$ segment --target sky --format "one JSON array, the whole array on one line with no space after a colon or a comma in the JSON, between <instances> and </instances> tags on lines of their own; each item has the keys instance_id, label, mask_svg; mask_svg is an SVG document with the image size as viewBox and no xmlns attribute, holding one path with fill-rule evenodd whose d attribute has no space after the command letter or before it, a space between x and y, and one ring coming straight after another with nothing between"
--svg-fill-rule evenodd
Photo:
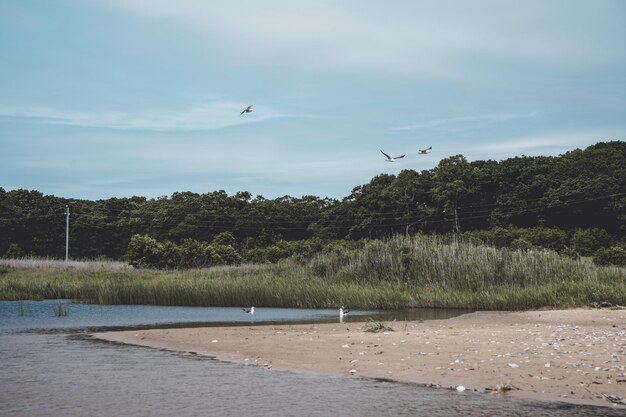
<instances>
[{"instance_id":1,"label":"sky","mask_svg":"<svg viewBox=\"0 0 626 417\"><path fill-rule=\"evenodd\" d=\"M26 188L61 197L93 200L137 196L156 198L179 192L245 191L268 198L310 195L340 199L378 174L397 174L406 169L430 170L446 157L461 154L469 160L499 160L522 155L557 155L603 141L626 140L626 0L481 0L465 1L375 0L310 1L284 0L238 0L233 2L202 0L0 0L0 187L9 190ZM407 155L394 163L386 162L380 150L394 156ZM420 156L417 150L432 146L432 153ZM255 111L239 115L250 104Z\"/></svg>"}]
</instances>

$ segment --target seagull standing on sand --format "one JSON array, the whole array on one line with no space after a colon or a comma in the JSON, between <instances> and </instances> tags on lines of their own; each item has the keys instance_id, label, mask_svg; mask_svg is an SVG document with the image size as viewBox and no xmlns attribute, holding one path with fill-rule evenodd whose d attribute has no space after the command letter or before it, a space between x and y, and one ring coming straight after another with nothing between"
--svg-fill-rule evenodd
<instances>
[{"instance_id":1,"label":"seagull standing on sand","mask_svg":"<svg viewBox=\"0 0 626 417\"><path fill-rule=\"evenodd\" d=\"M421 149L419 150L419 154L427 154L431 152L432 148L432 146L430 147L425 149Z\"/></svg>"},{"instance_id":2,"label":"seagull standing on sand","mask_svg":"<svg viewBox=\"0 0 626 417\"><path fill-rule=\"evenodd\" d=\"M379 151L386 157L386 161L390 162L394 162L398 159L406 157L403 155L395 157L391 157L387 154L381 150Z\"/></svg>"},{"instance_id":3,"label":"seagull standing on sand","mask_svg":"<svg viewBox=\"0 0 626 417\"><path fill-rule=\"evenodd\" d=\"M249 105L248 107L243 110L240 114L240 116L244 114L244 113L248 113L253 112L253 108L252 110L253 105Z\"/></svg>"},{"instance_id":4,"label":"seagull standing on sand","mask_svg":"<svg viewBox=\"0 0 626 417\"><path fill-rule=\"evenodd\" d=\"M246 313L253 315L254 315L255 309L255 308L253 305L252 307L248 309L244 308L242 310Z\"/></svg>"}]
</instances>

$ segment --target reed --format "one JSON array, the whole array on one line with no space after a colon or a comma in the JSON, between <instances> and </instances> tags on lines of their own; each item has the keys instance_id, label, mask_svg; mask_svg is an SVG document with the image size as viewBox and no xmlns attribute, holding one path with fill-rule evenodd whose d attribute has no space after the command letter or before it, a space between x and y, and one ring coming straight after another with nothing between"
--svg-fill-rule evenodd
<instances>
[{"instance_id":1,"label":"reed","mask_svg":"<svg viewBox=\"0 0 626 417\"><path fill-rule=\"evenodd\" d=\"M57 259L47 258L30 258L8 259L0 258L0 267L25 268L38 268L42 269L55 268L71 268L84 270L101 269L124 269L131 268L127 263L123 262L107 260L70 260L66 261Z\"/></svg>"},{"instance_id":2,"label":"reed","mask_svg":"<svg viewBox=\"0 0 626 417\"><path fill-rule=\"evenodd\" d=\"M325 254L312 261L312 272L320 276L333 275L339 279L362 282L383 281L402 283L419 287L428 286L477 291L497 285L510 285L523 288L551 283L568 282L624 282L624 268L600 268L585 260L574 260L559 256L556 252L546 251L517 251L506 249L500 249L444 237L430 236L420 236L409 238L399 236L387 241L371 241L364 245L362 249L347 256L343 254Z\"/></svg>"},{"instance_id":3,"label":"reed","mask_svg":"<svg viewBox=\"0 0 626 417\"><path fill-rule=\"evenodd\" d=\"M219 267L180 271L166 271L118 268L89 268L4 266L0 274L0 299L72 299L103 304L140 304L206 306L260 306L314 308L335 308L343 304L353 309L393 309L407 307L440 307L523 310L544 307L574 307L606 302L616 305L626 305L626 268L598 267L585 260L573 260L548 251L514 251L483 246L454 239L428 236L398 237L385 241L369 241L356 248L331 250L305 261L290 259L277 263Z\"/></svg>"}]
</instances>

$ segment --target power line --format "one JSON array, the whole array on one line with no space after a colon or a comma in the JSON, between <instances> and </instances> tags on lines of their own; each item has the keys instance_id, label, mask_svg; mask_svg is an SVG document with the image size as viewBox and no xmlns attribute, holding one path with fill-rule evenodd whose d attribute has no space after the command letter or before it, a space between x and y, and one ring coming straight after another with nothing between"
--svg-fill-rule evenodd
<instances>
[{"instance_id":1,"label":"power line","mask_svg":"<svg viewBox=\"0 0 626 417\"><path fill-rule=\"evenodd\" d=\"M278 224L285 223L281 221L268 220L267 215L255 213L256 214L245 213L245 211L258 208L249 206L244 208L236 214L231 214L234 207L211 207L207 209L202 206L203 212L198 215L205 219L212 218L221 218L227 216L242 216L246 219L263 220L268 224ZM79 208L75 207L71 217L84 217L118 219L124 220L135 217L138 211L147 210L151 208L142 205L141 207L116 210L105 208L106 213L98 212L98 207L89 207L89 213L81 213ZM517 206L521 203L531 203L544 199L545 196L537 198L516 200L509 203L494 203L465 206L457 206L457 209L466 213L468 209L472 209L492 207L496 207L501 210L513 205ZM391 211L371 210L364 208L368 215L376 215L382 218L394 218L399 216L406 215L406 211L401 211L395 210ZM35 215L28 215L24 217L0 217L0 221L25 220L52 217L65 213L59 210L59 214L51 213ZM585 198L579 200L589 201L626 195L626 192L620 192L601 196ZM185 217L190 215L190 213L171 213L175 209L171 207L165 207L167 217ZM304 221L318 219L317 215L313 214L312 215L298 216L297 220ZM210 209L223 210L231 210L231 212L215 213ZM471 213L490 212L493 210L472 210ZM326 208L318 208L320 214L325 213ZM109 213L117 213L117 215L113 215ZM289 214L284 215L294 217Z\"/></svg>"},{"instance_id":2,"label":"power line","mask_svg":"<svg viewBox=\"0 0 626 417\"><path fill-rule=\"evenodd\" d=\"M288 214L284 215L290 217L283 220L274 220L280 216L247 215L241 212L236 214L222 213L204 213L199 215L203 220L184 221L189 214L168 213L163 221L154 217L147 219L128 211L128 215L85 214L74 212L70 214L64 213L69 219L69 215L78 221L82 218L114 221L123 220L127 221L136 220L142 223L147 222L165 226L184 223L197 228L231 229L235 227L241 230L253 230L261 226L272 226L279 227L283 230L300 230L307 225L300 227L292 226L294 222L300 222L319 225L333 225L345 216L337 215L328 218L323 218L326 213L320 212L319 216L292 216ZM496 209L501 214L519 214L541 210L578 204L626 195L626 193L616 193L560 202L551 202L539 205L527 207L519 207L519 203L527 203L536 202L542 199L520 200L516 202L517 206L510 207L513 203L492 210L485 210L463 211L468 207L480 208L494 205L483 205L459 207L457 216L459 221L473 220L490 217ZM415 212L407 218L398 223L398 217L403 217L407 215L406 211L372 211L366 209L364 214L352 216L358 218L364 215L370 218L374 216L380 221L391 220L395 223L381 223L373 225L359 225L363 227L369 227L373 228L406 226L407 222L419 216L420 212ZM60 216L61 214L50 214L34 215L22 217L0 218L0 221L12 221L21 222L33 219L39 219ZM436 220L440 217L448 216L446 213L439 211L421 219L422 223L435 224L450 221L446 219ZM229 217L233 220L227 223L223 222L224 217Z\"/></svg>"},{"instance_id":3,"label":"power line","mask_svg":"<svg viewBox=\"0 0 626 417\"><path fill-rule=\"evenodd\" d=\"M230 230L234 228L238 230L257 230L259 226L267 226L286 225L279 228L282 230L302 230L302 227L288 227L292 222L282 221L266 221L250 219L249 218L241 219L234 218L232 223L195 222L187 224L196 228ZM626 195L626 193L622 193L556 203L549 203L533 207L519 208L521 207L513 207L500 211L501 214L522 214L528 212L535 212L540 210L577 204L604 199L616 196ZM396 220L393 224L388 222L384 223L364 225L360 223L359 227L368 229L402 227L406 226L407 222L412 220L415 216L410 217L398 223L397 217L377 217L378 220ZM457 216L460 229L460 221L480 219L491 217L492 211L481 211L459 214ZM448 215L445 213L434 213L419 220L430 225L451 221L447 219L437 219ZM335 225L338 218L333 219L322 219L312 222L317 225ZM159 222L159 225L179 225L182 223L171 220ZM397 216L404 216L405 212L397 212ZM375 213L367 212L369 219ZM255 223L255 222L259 224L252 224L247 228L245 223ZM244 220L244 224L240 221Z\"/></svg>"}]
</instances>

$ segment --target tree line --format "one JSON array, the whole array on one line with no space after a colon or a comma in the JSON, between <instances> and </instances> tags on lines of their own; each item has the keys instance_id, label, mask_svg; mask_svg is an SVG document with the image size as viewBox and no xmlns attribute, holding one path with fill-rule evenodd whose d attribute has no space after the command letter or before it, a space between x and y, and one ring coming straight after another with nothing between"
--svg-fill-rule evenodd
<instances>
[{"instance_id":1,"label":"tree line","mask_svg":"<svg viewBox=\"0 0 626 417\"><path fill-rule=\"evenodd\" d=\"M271 262L294 255L307 256L330 247L371 239L383 239L399 234L457 234L493 245L526 249L537 247L546 248L571 256L592 256L601 251L619 254L626 250L626 142L611 140L556 156L520 156L500 161L488 160L469 161L459 154L441 160L434 169L420 171L404 170L397 175L379 174L366 184L355 187L348 196L340 200L310 196L267 199L244 191L229 195L224 190L205 193L181 192L154 199L142 197L116 198L94 201L62 198L22 189L7 191L0 187L0 253L6 257L35 256L62 258L65 252L65 205L70 207L70 253L73 258L91 258L126 259L138 265L161 267L190 267L243 262Z\"/></svg>"}]
</instances>

